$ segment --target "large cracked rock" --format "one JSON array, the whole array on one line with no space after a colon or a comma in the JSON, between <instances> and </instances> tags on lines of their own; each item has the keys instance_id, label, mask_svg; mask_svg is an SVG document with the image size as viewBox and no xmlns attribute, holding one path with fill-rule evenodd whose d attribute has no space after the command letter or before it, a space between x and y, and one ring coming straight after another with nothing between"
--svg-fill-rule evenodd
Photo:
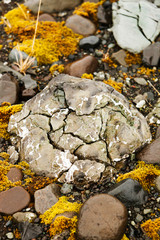
<instances>
[{"instance_id":1,"label":"large cracked rock","mask_svg":"<svg viewBox=\"0 0 160 240\"><path fill-rule=\"evenodd\" d=\"M160 9L154 4L145 0L120 0L117 2L113 3L113 26L112 30L115 38L117 42L120 47L134 53L139 53L151 44L160 32Z\"/></svg>"},{"instance_id":2,"label":"large cracked rock","mask_svg":"<svg viewBox=\"0 0 160 240\"><path fill-rule=\"evenodd\" d=\"M114 166L116 162L127 157L133 152L151 140L150 130L144 117L127 101L125 97L116 91L110 86L103 83L62 74L53 79L44 90L25 103L21 112L14 114L10 119L8 130L18 141L20 155L20 159L28 162L32 170L39 174L44 174L47 176L59 178L59 181L68 182L72 182L80 180L85 182L98 181L99 179L107 169L111 169L110 165Z\"/></svg>"}]
</instances>

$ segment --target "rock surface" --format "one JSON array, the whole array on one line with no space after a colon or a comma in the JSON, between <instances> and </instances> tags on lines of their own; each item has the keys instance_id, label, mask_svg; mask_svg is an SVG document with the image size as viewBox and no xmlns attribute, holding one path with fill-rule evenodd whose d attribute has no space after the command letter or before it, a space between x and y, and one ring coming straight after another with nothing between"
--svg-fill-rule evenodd
<instances>
[{"instance_id":1,"label":"rock surface","mask_svg":"<svg viewBox=\"0 0 160 240\"><path fill-rule=\"evenodd\" d=\"M79 4L80 4L81 0L58 0L60 1L54 0L42 0L41 9L41 11L47 13L58 12L63 11L67 9L72 9ZM33 13L37 13L38 12L39 0L25 0L25 4L28 8L32 10Z\"/></svg>"},{"instance_id":2,"label":"rock surface","mask_svg":"<svg viewBox=\"0 0 160 240\"><path fill-rule=\"evenodd\" d=\"M65 25L69 28L71 28L75 33L80 34L84 36L86 36L94 34L96 31L96 26L88 19L82 16L78 15L74 14L76 15L73 15L67 18Z\"/></svg>"},{"instance_id":3,"label":"rock surface","mask_svg":"<svg viewBox=\"0 0 160 240\"><path fill-rule=\"evenodd\" d=\"M44 188L36 191L34 195L35 201L35 209L38 213L42 214L50 208L57 202L58 202L58 198L60 197L60 187L56 184L50 184Z\"/></svg>"},{"instance_id":4,"label":"rock surface","mask_svg":"<svg viewBox=\"0 0 160 240\"><path fill-rule=\"evenodd\" d=\"M158 42L151 44L151 45L144 49L143 54L143 59L142 59L144 63L150 66L158 66L160 59L160 42Z\"/></svg>"},{"instance_id":5,"label":"rock surface","mask_svg":"<svg viewBox=\"0 0 160 240\"><path fill-rule=\"evenodd\" d=\"M22 187L18 186L2 192L0 192L0 212L6 214L12 214L16 212L20 211L28 205L30 201L30 197L29 193Z\"/></svg>"},{"instance_id":6,"label":"rock surface","mask_svg":"<svg viewBox=\"0 0 160 240\"><path fill-rule=\"evenodd\" d=\"M136 206L144 204L147 200L148 199L147 195L148 196L147 192L143 190L142 186L138 183L138 181L128 178L129 179L122 180L121 182L114 184L113 188L111 189L107 192L108 194L113 196L120 200L126 207L132 206Z\"/></svg>"},{"instance_id":7,"label":"rock surface","mask_svg":"<svg viewBox=\"0 0 160 240\"><path fill-rule=\"evenodd\" d=\"M93 56L88 55L81 58L80 59L66 65L64 71L67 74L72 75L70 76L81 77L84 73L88 73L88 74L92 73L97 70L98 64L98 63L97 59Z\"/></svg>"},{"instance_id":8,"label":"rock surface","mask_svg":"<svg viewBox=\"0 0 160 240\"><path fill-rule=\"evenodd\" d=\"M113 3L112 7L113 11L113 26L112 30L115 38L117 42L120 47L134 53L139 53L151 44L160 32L160 9L156 7L153 3L147 1L139 0L120 0L117 2Z\"/></svg>"},{"instance_id":9,"label":"rock surface","mask_svg":"<svg viewBox=\"0 0 160 240\"><path fill-rule=\"evenodd\" d=\"M124 233L127 221L127 211L124 205L117 199L109 195L105 194L100 194L92 197L85 202L81 209L79 214L79 218L77 228L77 233L78 239L82 240L86 239L89 240L97 239L95 240L120 240L122 237Z\"/></svg>"},{"instance_id":10,"label":"rock surface","mask_svg":"<svg viewBox=\"0 0 160 240\"><path fill-rule=\"evenodd\" d=\"M8 179L13 182L20 181L22 180L23 176L21 169L19 169L15 167L14 167L12 168L11 168L7 174Z\"/></svg>"},{"instance_id":11,"label":"rock surface","mask_svg":"<svg viewBox=\"0 0 160 240\"><path fill-rule=\"evenodd\" d=\"M16 135L20 141L20 159L28 162L32 170L39 174L44 174L47 176L59 178L63 182L71 183L75 181L80 177L83 183L93 181L97 181L106 168L105 165L110 163L114 164L124 158L143 145L151 140L151 135L145 118L127 101L125 97L116 91L110 86L103 83L86 79L82 79L62 74L53 79L44 90L28 101L24 106L22 111L11 116L8 129L10 133Z\"/></svg>"},{"instance_id":12,"label":"rock surface","mask_svg":"<svg viewBox=\"0 0 160 240\"><path fill-rule=\"evenodd\" d=\"M79 47L84 49L93 48L97 47L99 45L100 41L99 37L95 36L91 36L84 38L80 40L79 45Z\"/></svg>"},{"instance_id":13,"label":"rock surface","mask_svg":"<svg viewBox=\"0 0 160 240\"><path fill-rule=\"evenodd\" d=\"M35 213L31 212L17 212L13 214L13 219L17 221L18 222L30 222L34 221L35 218L36 220L37 216Z\"/></svg>"}]
</instances>

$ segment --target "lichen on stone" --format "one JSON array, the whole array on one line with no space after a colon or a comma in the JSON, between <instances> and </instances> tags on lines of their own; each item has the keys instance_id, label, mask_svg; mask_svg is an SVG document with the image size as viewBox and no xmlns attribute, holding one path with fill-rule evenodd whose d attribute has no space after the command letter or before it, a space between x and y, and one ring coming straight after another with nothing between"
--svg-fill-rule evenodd
<instances>
[{"instance_id":1,"label":"lichen on stone","mask_svg":"<svg viewBox=\"0 0 160 240\"><path fill-rule=\"evenodd\" d=\"M15 34L18 41L14 42L14 45L17 45L20 50L23 51L29 55L36 57L39 64L50 64L54 62L59 60L59 58L73 54L77 48L78 43L82 36L78 34L73 33L73 31L65 26L64 27L65 22L53 22L43 21L38 23L37 34L37 38L35 41L33 49L32 50L33 38L35 30L36 21L34 17L30 13L26 7L23 4L19 7L14 9L5 14L5 18L7 19L11 26L12 27L6 26L5 30L8 34L12 33Z\"/></svg>"},{"instance_id":2,"label":"lichen on stone","mask_svg":"<svg viewBox=\"0 0 160 240\"><path fill-rule=\"evenodd\" d=\"M9 139L9 132L8 134L7 129L9 121L10 116L15 113L21 111L23 105L22 104L14 105L11 106L11 104L7 102L5 102L1 104L0 109L0 137L7 139Z\"/></svg>"},{"instance_id":3,"label":"lichen on stone","mask_svg":"<svg viewBox=\"0 0 160 240\"><path fill-rule=\"evenodd\" d=\"M64 70L64 65L63 64L57 65L59 64L55 64L51 66L49 70L52 75L53 75L55 71L59 71L57 72L62 73Z\"/></svg>"},{"instance_id":4,"label":"lichen on stone","mask_svg":"<svg viewBox=\"0 0 160 240\"><path fill-rule=\"evenodd\" d=\"M160 240L160 234L159 236L160 226L160 218L156 218L158 219L150 219L143 223L141 225L142 230L146 233L147 236L153 240Z\"/></svg>"},{"instance_id":5,"label":"lichen on stone","mask_svg":"<svg viewBox=\"0 0 160 240\"><path fill-rule=\"evenodd\" d=\"M97 14L98 6L102 5L104 1L104 0L101 1L97 3L91 2L85 2L80 5L81 6L76 7L73 13L74 14L80 15L88 18L92 20L96 23L97 23Z\"/></svg>"},{"instance_id":6,"label":"lichen on stone","mask_svg":"<svg viewBox=\"0 0 160 240\"><path fill-rule=\"evenodd\" d=\"M126 50L126 55L125 62L130 66L134 64L134 65L139 64L143 63L142 62L142 58L141 54L137 54L131 53L127 51Z\"/></svg>"},{"instance_id":7,"label":"lichen on stone","mask_svg":"<svg viewBox=\"0 0 160 240\"><path fill-rule=\"evenodd\" d=\"M93 74L89 74L85 73L80 77L82 78L89 79L93 79Z\"/></svg>"},{"instance_id":8,"label":"lichen on stone","mask_svg":"<svg viewBox=\"0 0 160 240\"><path fill-rule=\"evenodd\" d=\"M103 62L107 63L109 67L117 68L118 65L117 65L109 55L109 53L107 52L102 59L102 63Z\"/></svg>"},{"instance_id":9,"label":"lichen on stone","mask_svg":"<svg viewBox=\"0 0 160 240\"><path fill-rule=\"evenodd\" d=\"M111 79L106 80L102 81L106 84L110 85L111 86L116 90L121 93L122 93L122 91L123 83L120 83L119 81L119 83Z\"/></svg>"},{"instance_id":10,"label":"lichen on stone","mask_svg":"<svg viewBox=\"0 0 160 240\"><path fill-rule=\"evenodd\" d=\"M117 178L117 182L119 182L123 180L124 179L131 178L137 180L142 185L144 189L149 191L151 186L154 186L154 179L157 178L155 177L160 175L160 168L159 166L155 166L152 164L147 164L141 161L140 161L137 166L134 170L127 173L121 175Z\"/></svg>"}]
</instances>

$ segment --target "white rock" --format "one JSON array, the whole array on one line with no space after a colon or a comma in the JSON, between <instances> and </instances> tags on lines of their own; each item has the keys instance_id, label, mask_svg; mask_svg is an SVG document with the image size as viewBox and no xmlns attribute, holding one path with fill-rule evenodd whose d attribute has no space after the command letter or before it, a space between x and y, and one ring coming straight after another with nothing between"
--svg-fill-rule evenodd
<instances>
[{"instance_id":1,"label":"white rock","mask_svg":"<svg viewBox=\"0 0 160 240\"><path fill-rule=\"evenodd\" d=\"M13 239L14 238L14 234L12 232L8 232L6 235L8 239Z\"/></svg>"},{"instance_id":2,"label":"white rock","mask_svg":"<svg viewBox=\"0 0 160 240\"><path fill-rule=\"evenodd\" d=\"M115 38L117 42L120 47L134 53L139 53L153 42L160 32L160 9L156 7L156 5L144 0L120 0L117 2L113 3L112 7L113 11L113 26L112 30Z\"/></svg>"},{"instance_id":3,"label":"white rock","mask_svg":"<svg viewBox=\"0 0 160 240\"><path fill-rule=\"evenodd\" d=\"M142 100L136 104L137 109L138 108L142 108L145 104L146 103L145 100Z\"/></svg>"}]
</instances>

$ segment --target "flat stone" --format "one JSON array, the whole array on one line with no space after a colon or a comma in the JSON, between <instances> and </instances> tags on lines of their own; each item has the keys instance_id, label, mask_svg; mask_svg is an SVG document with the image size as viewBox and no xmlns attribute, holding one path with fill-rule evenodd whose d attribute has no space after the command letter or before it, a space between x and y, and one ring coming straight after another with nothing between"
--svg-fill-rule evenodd
<instances>
[{"instance_id":1,"label":"flat stone","mask_svg":"<svg viewBox=\"0 0 160 240\"><path fill-rule=\"evenodd\" d=\"M14 138L14 142L19 145L20 161L25 161L29 163L31 169L37 174L44 175L49 177L58 178L59 182L74 183L82 186L91 182L96 182L102 177L104 172L109 178L111 170L108 165L112 164L112 168L120 161L124 159L151 140L151 134L145 118L128 101L125 97L116 91L110 86L103 83L87 79L77 78L69 75L61 74L51 80L46 88L24 104L22 111L11 116L8 128L8 130Z\"/></svg>"},{"instance_id":2,"label":"flat stone","mask_svg":"<svg viewBox=\"0 0 160 240\"><path fill-rule=\"evenodd\" d=\"M122 49L117 52L113 53L111 57L116 60L119 64L123 66L128 67L127 63L125 61L126 56L127 56L125 51Z\"/></svg>"},{"instance_id":3,"label":"flat stone","mask_svg":"<svg viewBox=\"0 0 160 240\"><path fill-rule=\"evenodd\" d=\"M35 89L37 86L37 82L34 80L33 80L29 74L27 74L21 79L24 83L24 85L26 89Z\"/></svg>"},{"instance_id":4,"label":"flat stone","mask_svg":"<svg viewBox=\"0 0 160 240\"><path fill-rule=\"evenodd\" d=\"M66 65L64 71L67 74L72 75L70 76L81 77L84 73L88 73L88 74L92 73L96 71L98 66L98 62L96 58L94 56L90 56L88 55L80 59Z\"/></svg>"},{"instance_id":5,"label":"flat stone","mask_svg":"<svg viewBox=\"0 0 160 240\"><path fill-rule=\"evenodd\" d=\"M120 182L113 185L109 191L107 191L108 194L113 196L120 200L126 207L133 206L138 206L143 204L147 201L148 197L148 195L146 191L144 191L142 187L139 183L139 182L130 178L123 180Z\"/></svg>"},{"instance_id":6,"label":"flat stone","mask_svg":"<svg viewBox=\"0 0 160 240\"><path fill-rule=\"evenodd\" d=\"M134 77L134 81L140 85L145 86L148 84L146 80L143 78L136 77L135 79Z\"/></svg>"},{"instance_id":7,"label":"flat stone","mask_svg":"<svg viewBox=\"0 0 160 240\"><path fill-rule=\"evenodd\" d=\"M138 53L142 51L151 44L154 40L159 34L160 30L160 9L154 4L148 1L138 0L137 1L133 0L120 0L112 4L113 27L112 28L113 34L118 44L122 49L126 49L131 52Z\"/></svg>"},{"instance_id":8,"label":"flat stone","mask_svg":"<svg viewBox=\"0 0 160 240\"><path fill-rule=\"evenodd\" d=\"M79 45L79 47L84 49L93 48L97 47L100 43L100 38L96 36L88 36L90 37L86 37L80 40Z\"/></svg>"},{"instance_id":9,"label":"flat stone","mask_svg":"<svg viewBox=\"0 0 160 240\"><path fill-rule=\"evenodd\" d=\"M51 184L42 189L38 190L34 193L35 203L35 208L36 212L42 214L50 208L57 202L58 202L58 198L60 197L60 187L56 184Z\"/></svg>"},{"instance_id":10,"label":"flat stone","mask_svg":"<svg viewBox=\"0 0 160 240\"><path fill-rule=\"evenodd\" d=\"M14 104L16 103L18 99L18 95L19 91L18 83L15 79L10 76L6 74L4 74L0 79L0 104L4 102L11 102L9 103Z\"/></svg>"},{"instance_id":11,"label":"flat stone","mask_svg":"<svg viewBox=\"0 0 160 240\"><path fill-rule=\"evenodd\" d=\"M127 211L124 205L117 199L107 194L100 194L95 196L94 196L89 199L85 202L80 210L78 222L77 227L77 235L78 239L83 240L85 239L90 240L96 239L97 240L120 240L124 234L127 222Z\"/></svg>"},{"instance_id":12,"label":"flat stone","mask_svg":"<svg viewBox=\"0 0 160 240\"><path fill-rule=\"evenodd\" d=\"M96 27L94 23L93 23L88 19L82 16L78 15L74 14L76 15L73 15L67 18L65 25L69 28L71 28L75 33L80 34L84 36L86 36L94 34L96 31Z\"/></svg>"},{"instance_id":13,"label":"flat stone","mask_svg":"<svg viewBox=\"0 0 160 240\"><path fill-rule=\"evenodd\" d=\"M55 20L50 14L44 13L40 15L38 20L39 22L44 21L48 21L55 22Z\"/></svg>"},{"instance_id":14,"label":"flat stone","mask_svg":"<svg viewBox=\"0 0 160 240\"><path fill-rule=\"evenodd\" d=\"M18 186L2 192L0 192L0 212L9 215L22 210L24 208L30 203L30 196L28 192L22 187L20 186Z\"/></svg>"},{"instance_id":15,"label":"flat stone","mask_svg":"<svg viewBox=\"0 0 160 240\"><path fill-rule=\"evenodd\" d=\"M22 74L16 71L9 67L4 65L3 62L0 62L0 73L5 73L12 72L13 75L17 77L18 77L18 78L20 81L23 76Z\"/></svg>"},{"instance_id":16,"label":"flat stone","mask_svg":"<svg viewBox=\"0 0 160 240\"><path fill-rule=\"evenodd\" d=\"M37 215L35 213L31 212L17 212L13 214L13 219L17 221L18 222L33 222L37 217Z\"/></svg>"},{"instance_id":17,"label":"flat stone","mask_svg":"<svg viewBox=\"0 0 160 240\"><path fill-rule=\"evenodd\" d=\"M36 91L32 89L28 88L26 90L25 88L22 92L22 96L23 100L28 100L34 96L36 95Z\"/></svg>"},{"instance_id":18,"label":"flat stone","mask_svg":"<svg viewBox=\"0 0 160 240\"><path fill-rule=\"evenodd\" d=\"M160 164L160 138L159 138L155 140L151 143L143 148L137 155L138 160L143 161L147 163L154 164Z\"/></svg>"},{"instance_id":19,"label":"flat stone","mask_svg":"<svg viewBox=\"0 0 160 240\"><path fill-rule=\"evenodd\" d=\"M143 50L143 56L142 61L146 64L150 66L157 66L159 65L160 57L160 42L156 42L152 44Z\"/></svg>"},{"instance_id":20,"label":"flat stone","mask_svg":"<svg viewBox=\"0 0 160 240\"><path fill-rule=\"evenodd\" d=\"M8 181L9 180L12 182L21 181L23 177L23 175L21 169L14 167L10 169L6 176L8 177Z\"/></svg>"},{"instance_id":21,"label":"flat stone","mask_svg":"<svg viewBox=\"0 0 160 240\"><path fill-rule=\"evenodd\" d=\"M57 3L57 0L42 0L41 9L41 11L45 13L59 12L69 9L67 10L75 8L81 1L79 0L59 0ZM37 13L38 12L39 0L25 0L25 4L28 8L32 10L33 13Z\"/></svg>"}]
</instances>

